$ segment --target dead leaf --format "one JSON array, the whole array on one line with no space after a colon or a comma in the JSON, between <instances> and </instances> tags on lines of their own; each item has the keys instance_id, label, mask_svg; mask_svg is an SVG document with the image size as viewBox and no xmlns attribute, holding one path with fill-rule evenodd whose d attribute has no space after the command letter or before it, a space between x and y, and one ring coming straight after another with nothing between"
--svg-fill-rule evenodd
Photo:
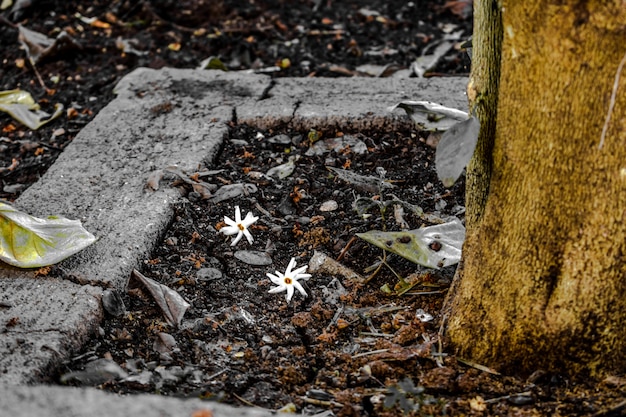
<instances>
[{"instance_id":1,"label":"dead leaf","mask_svg":"<svg viewBox=\"0 0 626 417\"><path fill-rule=\"evenodd\" d=\"M81 50L82 46L65 31L63 31L54 39L49 38L43 34L26 28L18 24L19 34L18 38L26 50L29 58L35 65L45 58L58 56L60 53L75 49Z\"/></svg>"},{"instance_id":2,"label":"dead leaf","mask_svg":"<svg viewBox=\"0 0 626 417\"><path fill-rule=\"evenodd\" d=\"M145 276L136 270L133 271L131 276L138 280L149 292L161 310L167 322L173 326L179 326L186 311L191 305L177 292L164 285L157 282Z\"/></svg>"}]
</instances>

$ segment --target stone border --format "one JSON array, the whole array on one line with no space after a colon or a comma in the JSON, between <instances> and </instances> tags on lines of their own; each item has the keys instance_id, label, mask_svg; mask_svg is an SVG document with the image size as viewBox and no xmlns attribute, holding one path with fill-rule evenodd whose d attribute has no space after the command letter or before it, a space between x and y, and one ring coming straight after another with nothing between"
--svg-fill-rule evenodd
<instances>
[{"instance_id":1,"label":"stone border","mask_svg":"<svg viewBox=\"0 0 626 417\"><path fill-rule=\"evenodd\" d=\"M227 122L249 123L264 128L281 124L296 130L325 127L346 131L395 129L412 123L404 113L390 114L387 108L403 100L427 100L462 109L467 107L465 95L466 78L398 79L349 78L273 79L262 75L174 69L155 70L140 68L125 77L116 88L117 97L80 132L45 175L16 201L15 207L36 216L55 214L82 221L84 226L99 239L95 244L58 265L66 276L59 280L37 275L35 270L19 270L0 264L0 385L8 386L0 397L0 410L6 398L5 391L24 397L22 384L38 384L42 377L69 359L97 330L103 318L101 295L105 288L125 289L132 269L147 258L170 222L175 202L181 198L180 192L165 185L155 192L145 187L150 172L172 165L191 171L204 164L210 167L215 161L227 132ZM57 391L41 388L40 395ZM85 397L98 396L89 392Z\"/></svg>"}]
</instances>

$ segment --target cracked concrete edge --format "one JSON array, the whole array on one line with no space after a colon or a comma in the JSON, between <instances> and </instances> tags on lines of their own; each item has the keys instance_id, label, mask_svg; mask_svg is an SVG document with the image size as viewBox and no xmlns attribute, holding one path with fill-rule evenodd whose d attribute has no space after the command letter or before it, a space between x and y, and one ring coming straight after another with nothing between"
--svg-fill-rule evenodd
<instances>
[{"instance_id":1,"label":"cracked concrete edge","mask_svg":"<svg viewBox=\"0 0 626 417\"><path fill-rule=\"evenodd\" d=\"M412 78L406 79L384 78L313 78L309 79L279 78L274 81L271 89L266 92L266 98L256 103L248 101L236 108L237 122L250 124L265 129L278 125L283 125L295 131L306 131L312 128L323 128L354 132L361 131L380 131L411 127L415 124L401 109L390 113L389 108L407 100L426 100L457 109L467 109L466 87L467 77L442 77L424 79Z\"/></svg>"},{"instance_id":2,"label":"cracked concrete edge","mask_svg":"<svg viewBox=\"0 0 626 417\"><path fill-rule=\"evenodd\" d=\"M268 417L276 414L269 410L247 407L235 407L211 401L205 401L198 399L184 399L145 394L126 396L108 393L92 388L78 388L51 386L26 387L22 386L0 386L0 415L15 417L47 416L52 417L81 417L85 416L96 417L129 416L187 417L201 416L224 417L236 416L247 417Z\"/></svg>"},{"instance_id":3,"label":"cracked concrete edge","mask_svg":"<svg viewBox=\"0 0 626 417\"><path fill-rule=\"evenodd\" d=\"M45 377L47 372L51 371L68 358L71 353L80 349L89 339L97 328L103 317L100 299L101 289L89 285L81 286L70 282L44 277L33 278L24 272L17 271L12 279L0 279L0 347L0 383L16 384L35 383Z\"/></svg>"},{"instance_id":4,"label":"cracked concrete edge","mask_svg":"<svg viewBox=\"0 0 626 417\"><path fill-rule=\"evenodd\" d=\"M411 123L405 115L390 114L386 108L403 100L428 100L459 108L466 108L464 93L466 79L397 80L381 79L270 79L264 76L208 71L170 69L154 70L141 68L126 76L116 87L117 97L82 130L45 175L16 201L17 208L40 217L55 214L82 220L85 227L99 238L98 242L59 265L67 280L36 277L34 271L18 271L0 266L0 302L8 301L9 308L0 305L0 324L24 320L24 330L17 333L12 329L0 331L0 356L5 361L16 361L10 371L0 371L0 384L27 384L35 382L42 374L67 360L98 327L103 318L99 300L103 286L124 290L131 271L148 256L171 220L174 204L182 198L180 192L163 181L158 191L147 191L145 185L150 173L173 164L190 171L204 164L210 168L218 154L233 117L262 129L280 124L295 131L329 125L344 131L352 129L391 129ZM55 324L46 322L46 316L63 318ZM20 339L33 348L19 351ZM52 336L45 341L37 339L42 334ZM18 288L28 289L27 299ZM40 392L45 387L34 387L32 392Z\"/></svg>"}]
</instances>

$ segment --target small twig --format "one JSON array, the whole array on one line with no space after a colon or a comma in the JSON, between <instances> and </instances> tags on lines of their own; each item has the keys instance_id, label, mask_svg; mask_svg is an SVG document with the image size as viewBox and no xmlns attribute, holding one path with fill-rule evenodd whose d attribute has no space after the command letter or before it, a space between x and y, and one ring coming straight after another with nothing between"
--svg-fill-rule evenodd
<instances>
[{"instance_id":1,"label":"small twig","mask_svg":"<svg viewBox=\"0 0 626 417\"><path fill-rule=\"evenodd\" d=\"M447 321L447 315L444 315L442 319L440 327L438 331L438 341L437 350L438 348L437 354L435 360L437 364L439 367L443 367L443 347L442 342L446 319Z\"/></svg>"},{"instance_id":2,"label":"small twig","mask_svg":"<svg viewBox=\"0 0 626 417\"><path fill-rule=\"evenodd\" d=\"M382 264L386 266L396 277L403 285L406 285L407 283L404 278L395 271L386 261L386 256L385 259L380 259ZM386 255L386 250L385 253Z\"/></svg>"},{"instance_id":3,"label":"small twig","mask_svg":"<svg viewBox=\"0 0 626 417\"><path fill-rule=\"evenodd\" d=\"M352 356L352 359L355 359L361 357L378 354L381 353L385 353L389 351L389 349L378 349L380 350L376 350L367 352L363 352Z\"/></svg>"},{"instance_id":4,"label":"small twig","mask_svg":"<svg viewBox=\"0 0 626 417\"><path fill-rule=\"evenodd\" d=\"M167 20L158 15L155 10L151 6L149 1L144 1L143 4L144 10L152 16L156 20L161 23L168 25L174 28L183 32L188 32L192 33L198 30L198 29L191 28L182 26L175 23Z\"/></svg>"},{"instance_id":5,"label":"small twig","mask_svg":"<svg viewBox=\"0 0 626 417\"><path fill-rule=\"evenodd\" d=\"M336 259L337 262L341 261L349 249L352 245L357 239L356 235L355 237L354 235L346 244Z\"/></svg>"},{"instance_id":6,"label":"small twig","mask_svg":"<svg viewBox=\"0 0 626 417\"><path fill-rule=\"evenodd\" d=\"M501 375L500 373L486 366L478 364L469 360L457 357L457 361L463 364L493 375Z\"/></svg>"},{"instance_id":7,"label":"small twig","mask_svg":"<svg viewBox=\"0 0 626 417\"><path fill-rule=\"evenodd\" d=\"M371 332L360 332L360 335L366 336L379 337L393 337L396 335L392 334L385 333Z\"/></svg>"},{"instance_id":8,"label":"small twig","mask_svg":"<svg viewBox=\"0 0 626 417\"><path fill-rule=\"evenodd\" d=\"M231 393L234 397L243 403L249 406L265 410L269 411L273 413L277 411L279 410L277 410L271 409L259 406L245 399L238 395L233 392L234 393Z\"/></svg>"},{"instance_id":9,"label":"small twig","mask_svg":"<svg viewBox=\"0 0 626 417\"><path fill-rule=\"evenodd\" d=\"M344 306L342 305L340 305L334 315L329 324L327 325L326 330L327 331L329 331L333 325L335 325L338 321L340 317L344 310Z\"/></svg>"},{"instance_id":10,"label":"small twig","mask_svg":"<svg viewBox=\"0 0 626 417\"><path fill-rule=\"evenodd\" d=\"M448 291L448 289L444 289L444 290L431 291L413 292L407 292L403 294L405 295L433 295L440 294L444 293Z\"/></svg>"},{"instance_id":11,"label":"small twig","mask_svg":"<svg viewBox=\"0 0 626 417\"><path fill-rule=\"evenodd\" d=\"M528 396L532 395L532 391L526 391L519 393L511 394L499 397L486 400L483 401L486 403L494 403L498 402L502 400L507 400L513 397L518 396Z\"/></svg>"},{"instance_id":12,"label":"small twig","mask_svg":"<svg viewBox=\"0 0 626 417\"><path fill-rule=\"evenodd\" d=\"M211 375L207 378L208 381L212 380L218 376L228 371L228 368L225 368Z\"/></svg>"},{"instance_id":13,"label":"small twig","mask_svg":"<svg viewBox=\"0 0 626 417\"><path fill-rule=\"evenodd\" d=\"M0 15L0 23L4 24L11 27L15 29L18 29L18 25L10 21L5 17L2 15Z\"/></svg>"},{"instance_id":14,"label":"small twig","mask_svg":"<svg viewBox=\"0 0 626 417\"><path fill-rule=\"evenodd\" d=\"M43 80L39 72L33 59L29 56L29 62L31 65L32 69L33 69L38 80L42 88L43 88L47 93L48 89Z\"/></svg>"},{"instance_id":15,"label":"small twig","mask_svg":"<svg viewBox=\"0 0 626 417\"><path fill-rule=\"evenodd\" d=\"M625 53L620 63L616 72L614 83L611 96L609 107L606 118L601 135L600 143L598 149L601 149L605 140L606 135L612 114L614 108L617 90L619 85L619 81L623 67L626 62L626 53Z\"/></svg>"},{"instance_id":16,"label":"small twig","mask_svg":"<svg viewBox=\"0 0 626 417\"><path fill-rule=\"evenodd\" d=\"M364 283L365 284L369 283L378 273L382 268L386 259L387 251L385 250L383 250L383 259L374 272L369 276L365 278Z\"/></svg>"},{"instance_id":17,"label":"small twig","mask_svg":"<svg viewBox=\"0 0 626 417\"><path fill-rule=\"evenodd\" d=\"M333 401L320 400L303 396L305 397L299 397L306 403L320 406L333 407L342 407L345 405L344 404Z\"/></svg>"}]
</instances>

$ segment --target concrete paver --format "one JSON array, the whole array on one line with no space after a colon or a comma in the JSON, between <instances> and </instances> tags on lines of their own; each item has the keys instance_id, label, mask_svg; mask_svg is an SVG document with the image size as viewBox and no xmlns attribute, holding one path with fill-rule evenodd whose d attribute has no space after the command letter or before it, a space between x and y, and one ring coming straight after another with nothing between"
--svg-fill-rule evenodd
<instances>
[{"instance_id":1,"label":"concrete paver","mask_svg":"<svg viewBox=\"0 0 626 417\"><path fill-rule=\"evenodd\" d=\"M132 269L146 259L171 220L174 205L181 197L179 190L164 184L156 191L146 190L146 182L151 172L174 164L190 172L203 164L211 167L220 149L230 121L244 122L264 128L280 123L297 131L332 125L345 131L352 129L392 129L411 122L404 114L390 114L387 108L403 100L429 100L460 109L466 108L465 78L401 79L272 79L261 75L173 69L152 70L141 68L126 76L116 87L117 97L80 132L45 175L16 201L16 207L36 216L55 214L82 221L84 226L99 239L95 244L58 265L65 273L64 280L35 276L35 271L22 271L0 265L0 410L9 409L12 416L43 415L55 416L78 415L107 416L129 414L125 409L161 415L190 415L201 403L154 396L135 396L128 400L91 389L33 386L39 378L71 357L97 329L102 320L101 293L105 287L124 291ZM236 410L239 415L270 415L265 410ZM227 408L215 412L229 414Z\"/></svg>"}]
</instances>

